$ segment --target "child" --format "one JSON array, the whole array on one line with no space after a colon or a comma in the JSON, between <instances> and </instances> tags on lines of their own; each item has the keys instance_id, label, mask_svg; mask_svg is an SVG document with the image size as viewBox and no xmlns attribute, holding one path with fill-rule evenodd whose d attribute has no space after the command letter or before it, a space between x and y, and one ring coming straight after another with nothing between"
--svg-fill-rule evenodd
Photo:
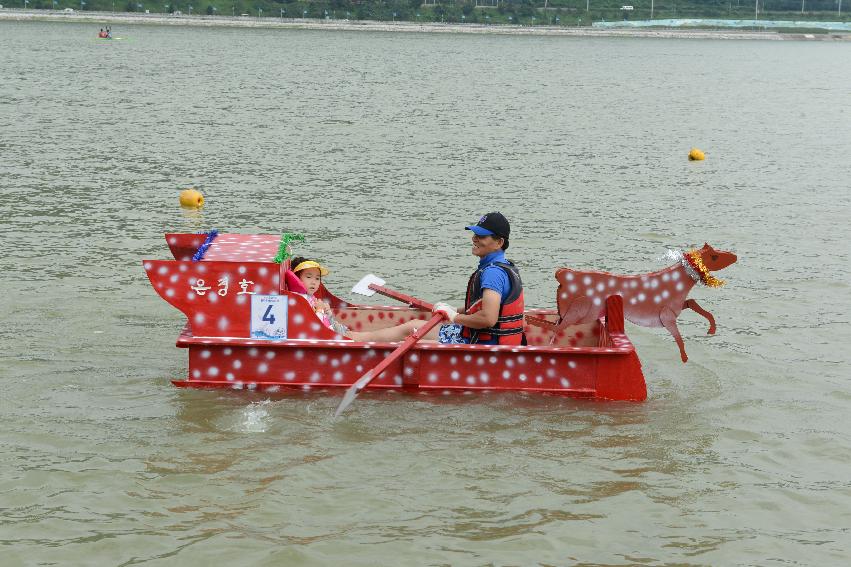
<instances>
[{"instance_id":1,"label":"child","mask_svg":"<svg viewBox=\"0 0 851 567\"><path fill-rule=\"evenodd\" d=\"M321 286L321 277L329 275L329 270L317 262L303 257L296 257L291 260L291 271L299 281L294 283L291 278L288 278L288 286L291 290L305 297L321 321L332 330L341 335L348 336L348 329L333 317L330 306L324 301L314 296Z\"/></svg>"},{"instance_id":2,"label":"child","mask_svg":"<svg viewBox=\"0 0 851 567\"><path fill-rule=\"evenodd\" d=\"M330 306L324 301L314 296L319 289L322 282L322 277L330 274L329 270L314 260L307 259L303 257L296 257L291 260L291 271L298 280L294 282L288 273L287 283L290 290L301 295L307 299L322 322L335 332L356 341L395 342L402 340L428 321L422 320L414 320L392 327L358 332L350 330L334 318Z\"/></svg>"}]
</instances>

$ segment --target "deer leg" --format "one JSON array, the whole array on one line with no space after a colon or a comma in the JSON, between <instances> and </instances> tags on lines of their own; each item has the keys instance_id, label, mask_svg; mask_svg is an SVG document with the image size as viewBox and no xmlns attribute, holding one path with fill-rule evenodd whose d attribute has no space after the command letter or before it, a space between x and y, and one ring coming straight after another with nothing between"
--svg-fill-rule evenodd
<instances>
[{"instance_id":1,"label":"deer leg","mask_svg":"<svg viewBox=\"0 0 851 567\"><path fill-rule=\"evenodd\" d=\"M581 297L571 302L566 309L564 314L559 321L551 337L549 344L554 344L559 334L568 326L582 322L587 316L593 305L591 299L587 297Z\"/></svg>"},{"instance_id":2,"label":"deer leg","mask_svg":"<svg viewBox=\"0 0 851 567\"><path fill-rule=\"evenodd\" d=\"M688 357L685 351L683 340L677 326L676 321L677 315L669 308L665 306L660 313L660 319L663 325L673 337L678 345L683 363L687 362Z\"/></svg>"},{"instance_id":3,"label":"deer leg","mask_svg":"<svg viewBox=\"0 0 851 567\"><path fill-rule=\"evenodd\" d=\"M708 311L703 308L693 299L688 299L684 304L684 308L689 308L693 310L708 320L710 324L708 334L714 335L716 331L716 324L715 319L711 312Z\"/></svg>"}]
</instances>

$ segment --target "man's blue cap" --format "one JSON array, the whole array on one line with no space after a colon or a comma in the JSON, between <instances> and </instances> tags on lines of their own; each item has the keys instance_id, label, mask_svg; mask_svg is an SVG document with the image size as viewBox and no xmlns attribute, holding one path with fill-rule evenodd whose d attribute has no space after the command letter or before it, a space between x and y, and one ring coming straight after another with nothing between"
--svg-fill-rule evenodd
<instances>
[{"instance_id":1,"label":"man's blue cap","mask_svg":"<svg viewBox=\"0 0 851 567\"><path fill-rule=\"evenodd\" d=\"M493 212L483 215L476 224L464 227L468 230L470 230L479 236L485 236L494 235L503 238L507 241L510 235L510 225L506 218L499 212Z\"/></svg>"},{"instance_id":2,"label":"man's blue cap","mask_svg":"<svg viewBox=\"0 0 851 567\"><path fill-rule=\"evenodd\" d=\"M484 236L493 235L493 232L477 225L466 226L466 230L470 230L479 236Z\"/></svg>"}]
</instances>

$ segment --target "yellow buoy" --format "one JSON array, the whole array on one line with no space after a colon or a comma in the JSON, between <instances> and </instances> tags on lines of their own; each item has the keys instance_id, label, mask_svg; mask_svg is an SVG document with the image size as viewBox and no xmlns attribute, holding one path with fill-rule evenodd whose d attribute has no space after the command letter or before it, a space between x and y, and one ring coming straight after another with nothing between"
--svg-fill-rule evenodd
<instances>
[{"instance_id":1,"label":"yellow buoy","mask_svg":"<svg viewBox=\"0 0 851 567\"><path fill-rule=\"evenodd\" d=\"M696 148L691 148L688 157L689 161L701 161L705 159L704 152Z\"/></svg>"},{"instance_id":2,"label":"yellow buoy","mask_svg":"<svg viewBox=\"0 0 851 567\"><path fill-rule=\"evenodd\" d=\"M182 207L193 208L201 208L204 204L204 198L201 192L193 188L182 190L179 199Z\"/></svg>"}]
</instances>

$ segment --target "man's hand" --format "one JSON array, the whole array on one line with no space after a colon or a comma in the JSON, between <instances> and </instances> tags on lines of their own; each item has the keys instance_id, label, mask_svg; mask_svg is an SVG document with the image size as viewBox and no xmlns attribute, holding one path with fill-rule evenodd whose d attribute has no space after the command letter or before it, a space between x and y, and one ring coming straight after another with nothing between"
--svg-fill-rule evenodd
<instances>
[{"instance_id":1,"label":"man's hand","mask_svg":"<svg viewBox=\"0 0 851 567\"><path fill-rule=\"evenodd\" d=\"M432 313L435 314L441 313L445 315L448 320L453 324L458 314L457 310L445 303L439 302L434 305L433 308Z\"/></svg>"}]
</instances>

